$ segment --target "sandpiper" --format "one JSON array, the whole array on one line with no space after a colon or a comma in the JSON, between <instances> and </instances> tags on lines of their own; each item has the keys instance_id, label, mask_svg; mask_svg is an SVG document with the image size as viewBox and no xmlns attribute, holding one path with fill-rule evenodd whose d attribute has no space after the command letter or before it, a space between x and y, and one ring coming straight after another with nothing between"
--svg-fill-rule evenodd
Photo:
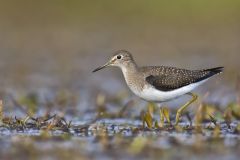
<instances>
[{"instance_id":1,"label":"sandpiper","mask_svg":"<svg viewBox=\"0 0 240 160\"><path fill-rule=\"evenodd\" d=\"M180 68L164 66L153 66L139 67L135 62L130 52L123 50L119 50L113 55L107 63L93 70L93 73L109 66L114 66L119 67L122 71L126 82L132 92L141 98L147 101L151 102L155 102L159 103L171 100L186 94L192 96L191 100L177 110L176 118L174 123L178 124L181 113L192 103L197 99L197 95L193 94L191 91L208 80L212 76L222 72L224 67L218 67L209 69L195 70L180 69Z\"/></svg>"}]
</instances>

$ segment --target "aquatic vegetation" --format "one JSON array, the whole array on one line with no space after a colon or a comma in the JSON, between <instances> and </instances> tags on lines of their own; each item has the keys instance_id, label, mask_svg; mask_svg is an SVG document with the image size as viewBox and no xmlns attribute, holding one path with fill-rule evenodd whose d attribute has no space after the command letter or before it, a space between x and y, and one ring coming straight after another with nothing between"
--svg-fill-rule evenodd
<instances>
[{"instance_id":1,"label":"aquatic vegetation","mask_svg":"<svg viewBox=\"0 0 240 160\"><path fill-rule=\"evenodd\" d=\"M160 109L153 104L154 103L149 103L146 108L147 109L141 111L140 115L132 115L128 113L128 109L134 105L134 102L130 100L117 111L115 112L109 112L107 108L107 103L105 95L99 94L96 99L96 116L91 118L91 121L78 126L72 124L72 120L67 121L63 112L60 114L51 114L47 109L45 114L39 115L36 106L40 104L37 102L37 98L27 97L21 98L21 100L17 101L13 99L14 104L19 108L25 113L25 117L20 118L16 116L12 117L6 116L3 113L3 104L0 105L0 114L2 126L7 128L11 130L18 130L35 129L40 130L55 131L57 130L65 132L75 131L80 132L80 131L96 125L101 128L99 124L102 120L113 119L125 119L129 117L134 121L142 121L142 125L139 124L134 127L140 130L148 129L160 131L163 130L170 130L179 132L182 131L188 131L201 132L205 129L216 129L216 133L218 133L217 131L222 129L221 126L225 125L229 128L232 128L232 124L237 122L239 119L240 108L238 103L233 103L229 104L225 109L221 109L217 106L212 105L208 104L200 103L194 117L191 117L187 111L185 115L179 126L173 126L172 124L173 120L169 110L166 106L160 107ZM66 100L60 100L63 106L67 105ZM57 100L59 103L59 97L57 94ZM234 128L237 130L238 123ZM61 99L65 99L63 95ZM23 107L26 105L27 107Z\"/></svg>"},{"instance_id":2,"label":"aquatic vegetation","mask_svg":"<svg viewBox=\"0 0 240 160\"><path fill-rule=\"evenodd\" d=\"M120 94L116 97L102 93L96 93L96 97L93 103L96 106L86 110L79 110L81 101L78 95L73 92L66 90L59 90L59 91L44 99L37 93L29 93L18 96L14 96L10 95L7 102L0 104L0 144L9 146L7 153L4 148L0 149L0 158L11 157L12 154L30 158L35 157L44 157L44 155L66 159L79 156L85 159L89 158L96 159L116 156L121 158L144 159L151 157L161 157L166 160L170 157L186 156L195 157L197 155L198 159L202 159L202 155L214 155L218 154L224 157L237 157L240 141L240 124L239 119L240 109L239 100L233 101L225 106L219 106L219 104L209 103L200 100L193 113L189 111L184 112L178 125L174 125L176 110L172 109L165 105L160 108L153 103L148 103L141 108L137 108L139 103ZM23 156L28 153L26 157Z\"/></svg>"},{"instance_id":3,"label":"aquatic vegetation","mask_svg":"<svg viewBox=\"0 0 240 160\"><path fill-rule=\"evenodd\" d=\"M181 156L190 155L191 158L197 154L203 154L208 155L213 154L210 150L214 151L214 154L222 154L222 156L236 156L235 151L239 149L240 138L239 107L238 103L234 102L226 106L221 108L217 105L212 104L200 103L194 114L184 113L180 123L176 126L172 125L176 112L169 109L166 105L159 108L154 104L150 103L137 114L130 110L136 107L136 103L132 100L125 102L110 99L101 93L97 95L95 103L96 105L95 114L86 119L74 119L71 112L65 110L69 104L74 104L72 110L76 109L76 99L72 98L73 103L68 99L75 96L64 93L56 94L51 101L41 102L37 95L34 99L30 96L23 96L19 99L11 97L14 106L20 110L24 116L10 116L4 113L4 104L0 104L0 116L1 120L0 127L0 133L3 137L0 137L0 144L11 146L7 152L0 148L1 158L11 157L12 154L24 157L42 157L47 156L68 159L74 157L80 157L87 160L89 156L96 160L100 157L118 157L122 158L131 157L142 159L149 157L157 157L168 158L174 156L179 156L171 150L181 151ZM118 109L113 110L108 109L111 103L118 105ZM61 109L60 113L54 113L53 110ZM50 109L40 111L45 107L50 107ZM223 154L221 150L226 150L229 152ZM13 137L9 139L4 139L4 136Z\"/></svg>"}]
</instances>

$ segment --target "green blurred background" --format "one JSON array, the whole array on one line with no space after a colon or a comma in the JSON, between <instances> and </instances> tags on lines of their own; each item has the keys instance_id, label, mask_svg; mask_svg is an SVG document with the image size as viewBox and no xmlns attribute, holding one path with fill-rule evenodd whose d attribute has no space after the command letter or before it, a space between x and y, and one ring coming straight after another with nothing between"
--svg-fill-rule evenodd
<instances>
[{"instance_id":1,"label":"green blurred background","mask_svg":"<svg viewBox=\"0 0 240 160\"><path fill-rule=\"evenodd\" d=\"M92 75L91 71L96 67L104 63L111 55L115 51L121 49L129 50L134 56L139 65L169 65L184 68L196 69L220 66L225 66L224 81L233 85L238 75L240 65L239 61L240 57L240 0L183 0L179 1L175 0L167 1L154 0L150 1L136 0L124 0L120 1L106 0L99 1L67 0L44 0L40 1L34 0L0 0L0 84L2 88L25 89L31 88L36 89L43 87L50 87L71 88L86 87L105 89L112 89L107 82L111 81L113 86L117 88L122 88L124 84L120 76L120 72L113 70L103 71L96 74Z\"/></svg>"}]
</instances>

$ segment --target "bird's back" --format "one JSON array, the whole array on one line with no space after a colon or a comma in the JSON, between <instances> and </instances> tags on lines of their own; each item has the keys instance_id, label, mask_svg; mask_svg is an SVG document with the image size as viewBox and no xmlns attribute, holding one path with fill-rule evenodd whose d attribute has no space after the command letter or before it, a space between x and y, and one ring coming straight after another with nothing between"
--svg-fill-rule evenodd
<instances>
[{"instance_id":1,"label":"bird's back","mask_svg":"<svg viewBox=\"0 0 240 160\"><path fill-rule=\"evenodd\" d=\"M223 67L211 68L212 69L195 70L179 69L181 68L162 66L150 66L146 67L143 67L139 68L139 72L144 75L145 80L150 84L156 88L162 91L168 91L183 87L184 86L204 80L209 78L214 75L222 72L223 71Z\"/></svg>"}]
</instances>

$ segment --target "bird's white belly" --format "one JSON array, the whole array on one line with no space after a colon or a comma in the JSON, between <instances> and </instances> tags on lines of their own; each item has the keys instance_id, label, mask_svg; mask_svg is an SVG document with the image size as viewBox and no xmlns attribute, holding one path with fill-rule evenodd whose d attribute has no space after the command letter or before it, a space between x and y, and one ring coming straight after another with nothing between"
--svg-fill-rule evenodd
<instances>
[{"instance_id":1,"label":"bird's white belly","mask_svg":"<svg viewBox=\"0 0 240 160\"><path fill-rule=\"evenodd\" d=\"M190 92L197 87L206 81L207 81L207 79L196 83L194 83L180 88L170 91L162 91L158 90L151 86L146 86L142 91L137 93L135 91L134 93L140 97L148 101L161 102L167 101L173 99Z\"/></svg>"}]
</instances>

